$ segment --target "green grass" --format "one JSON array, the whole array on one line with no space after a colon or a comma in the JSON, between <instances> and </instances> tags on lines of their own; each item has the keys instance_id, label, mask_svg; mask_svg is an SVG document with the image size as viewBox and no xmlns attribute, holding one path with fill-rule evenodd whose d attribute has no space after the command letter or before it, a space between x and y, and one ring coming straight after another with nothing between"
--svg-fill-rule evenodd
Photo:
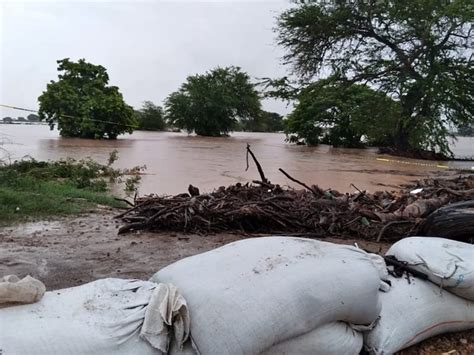
<instances>
[{"instance_id":1,"label":"green grass","mask_svg":"<svg viewBox=\"0 0 474 355\"><path fill-rule=\"evenodd\" d=\"M6 225L13 222L38 219L52 216L76 214L90 210L99 204L114 207L121 207L125 205L106 192L105 182L99 180L87 179L82 178L78 180L76 175L63 178L52 177L47 174L39 174L36 166L33 175L32 170L18 171L19 163L0 167L0 225ZM51 169L47 164L44 169Z\"/></svg>"},{"instance_id":2,"label":"green grass","mask_svg":"<svg viewBox=\"0 0 474 355\"><path fill-rule=\"evenodd\" d=\"M21 178L16 181L16 186L3 186L0 182L0 224L6 224L17 221L60 215L77 214L88 210L94 207L98 204L116 207L123 207L122 202L116 200L111 196L103 192L99 192L86 189L80 189L67 183L63 183L54 181L33 181L28 178Z\"/></svg>"}]
</instances>

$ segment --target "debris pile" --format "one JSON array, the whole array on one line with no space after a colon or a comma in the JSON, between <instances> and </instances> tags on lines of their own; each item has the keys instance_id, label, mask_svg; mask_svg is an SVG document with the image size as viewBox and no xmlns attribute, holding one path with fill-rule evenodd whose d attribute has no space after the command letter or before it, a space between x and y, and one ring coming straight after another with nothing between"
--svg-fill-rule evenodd
<instances>
[{"instance_id":1,"label":"debris pile","mask_svg":"<svg viewBox=\"0 0 474 355\"><path fill-rule=\"evenodd\" d=\"M198 189L190 185L189 193L172 196L160 196L152 195L135 199L134 206L117 217L127 223L119 229L119 233L125 233L132 230L175 231L203 234L215 232L236 231L251 233L275 233L298 234L315 237L335 236L371 240L387 239L394 240L416 233L420 225L429 214L439 208L450 203L474 199L474 175L466 175L451 179L425 179L401 191L381 191L370 194L359 189L354 184L355 193L340 193L331 189L324 190L315 185L309 186L295 179L282 169L278 169L287 177L305 188L301 190L286 188L271 183L265 176L262 168L248 145L247 150L257 166L261 179L245 184L238 183L227 187L220 187L212 193L200 194Z\"/></svg>"}]
</instances>

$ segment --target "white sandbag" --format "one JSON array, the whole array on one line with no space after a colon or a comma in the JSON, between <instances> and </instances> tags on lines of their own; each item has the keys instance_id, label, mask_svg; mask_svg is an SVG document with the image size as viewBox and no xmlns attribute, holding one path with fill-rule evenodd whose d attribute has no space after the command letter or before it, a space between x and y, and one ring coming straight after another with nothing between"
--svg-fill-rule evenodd
<instances>
[{"instance_id":1,"label":"white sandbag","mask_svg":"<svg viewBox=\"0 0 474 355\"><path fill-rule=\"evenodd\" d=\"M385 293L381 292L382 310L379 319L372 330L365 333L364 342L366 349L372 354L392 354L433 336L449 332L455 332L474 328L474 303L443 290L433 283L412 277L410 285L406 278L390 278L392 286L389 292Z\"/></svg>"},{"instance_id":2,"label":"white sandbag","mask_svg":"<svg viewBox=\"0 0 474 355\"><path fill-rule=\"evenodd\" d=\"M46 291L45 285L40 281L30 276L29 275L20 280L16 275L9 275L0 279L0 305L10 303L28 304L39 301L43 296Z\"/></svg>"},{"instance_id":3,"label":"white sandbag","mask_svg":"<svg viewBox=\"0 0 474 355\"><path fill-rule=\"evenodd\" d=\"M321 326L310 332L273 346L269 349L263 352L262 355L292 355L296 354L303 355L358 355L362 349L363 345L363 337L361 333L351 328L348 324L341 322L333 322Z\"/></svg>"},{"instance_id":4,"label":"white sandbag","mask_svg":"<svg viewBox=\"0 0 474 355\"><path fill-rule=\"evenodd\" d=\"M159 271L152 277L151 281L171 283L176 285L188 303L191 317L191 336L199 352L203 354L256 354L284 341L301 336L329 322L340 321L357 324L369 324L377 318L380 311L378 292L380 282L379 271L367 253L357 248L301 238L279 237L268 237L242 240L208 252L181 260Z\"/></svg>"},{"instance_id":5,"label":"white sandbag","mask_svg":"<svg viewBox=\"0 0 474 355\"><path fill-rule=\"evenodd\" d=\"M399 260L406 261L415 269L428 275L429 280L455 294L470 300L474 302L474 245L447 239L427 237L412 237L403 239L396 243L387 251L386 255L393 255Z\"/></svg>"},{"instance_id":6,"label":"white sandbag","mask_svg":"<svg viewBox=\"0 0 474 355\"><path fill-rule=\"evenodd\" d=\"M150 298L157 285L151 282L136 280L104 279L80 286L45 293L41 301L33 304L16 306L0 309L0 347L3 355L54 354L156 354L161 353L139 336ZM148 327L148 337L153 332L153 328Z\"/></svg>"}]
</instances>

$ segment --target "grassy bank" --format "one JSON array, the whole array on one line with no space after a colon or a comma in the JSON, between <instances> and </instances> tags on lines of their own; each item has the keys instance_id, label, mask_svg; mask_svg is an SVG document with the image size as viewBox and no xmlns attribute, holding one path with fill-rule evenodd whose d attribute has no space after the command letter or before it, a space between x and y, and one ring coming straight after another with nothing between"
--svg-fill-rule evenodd
<instances>
[{"instance_id":1,"label":"grassy bank","mask_svg":"<svg viewBox=\"0 0 474 355\"><path fill-rule=\"evenodd\" d=\"M123 203L115 199L108 191L109 183L120 181L124 174L131 172L114 169L110 166L116 158L109 160L109 165L102 165L89 159L77 161L71 159L53 162L41 162L33 160L22 161L0 166L0 225L5 225L13 222L62 215L75 214L87 211L99 204L114 207L123 207ZM131 180L138 182L136 174Z\"/></svg>"}]
</instances>

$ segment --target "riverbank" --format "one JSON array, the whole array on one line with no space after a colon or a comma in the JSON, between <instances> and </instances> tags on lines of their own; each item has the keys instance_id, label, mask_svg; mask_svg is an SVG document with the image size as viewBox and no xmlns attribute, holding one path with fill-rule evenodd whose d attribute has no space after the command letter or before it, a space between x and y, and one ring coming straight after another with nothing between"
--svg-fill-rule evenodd
<instances>
[{"instance_id":1,"label":"riverbank","mask_svg":"<svg viewBox=\"0 0 474 355\"><path fill-rule=\"evenodd\" d=\"M37 161L33 159L28 159L7 163L0 164L0 225L4 225L12 222L29 220L58 215L79 214L93 208L98 204L117 208L126 206L124 201L116 198L110 193L109 188L111 184L124 181L126 191L133 192L140 179L139 175L141 168L137 167L130 169L122 170L113 168L112 165L118 157L114 150L110 155L106 166L91 159L74 160L70 158L56 161Z\"/></svg>"},{"instance_id":2,"label":"riverbank","mask_svg":"<svg viewBox=\"0 0 474 355\"><path fill-rule=\"evenodd\" d=\"M19 178L13 183L0 179L0 225L7 225L14 222L31 220L53 216L68 215L76 215L93 209L98 204L114 207L123 207L124 203L105 193L87 189L82 189L70 184L51 181L39 181L29 178Z\"/></svg>"}]
</instances>

